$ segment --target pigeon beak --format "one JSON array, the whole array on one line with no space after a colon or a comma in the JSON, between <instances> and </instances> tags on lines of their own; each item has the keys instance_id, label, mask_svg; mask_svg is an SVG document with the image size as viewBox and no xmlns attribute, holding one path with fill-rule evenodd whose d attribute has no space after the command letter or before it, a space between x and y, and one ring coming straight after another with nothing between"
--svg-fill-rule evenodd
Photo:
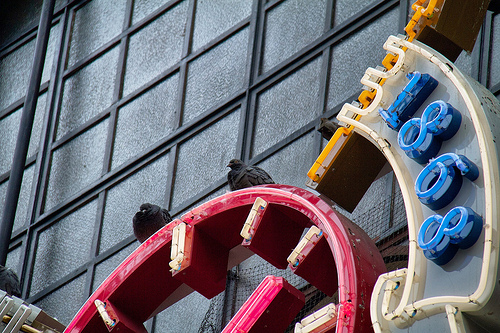
<instances>
[{"instance_id":1,"label":"pigeon beak","mask_svg":"<svg viewBox=\"0 0 500 333\"><path fill-rule=\"evenodd\" d=\"M225 167L230 167L234 164L230 163Z\"/></svg>"}]
</instances>

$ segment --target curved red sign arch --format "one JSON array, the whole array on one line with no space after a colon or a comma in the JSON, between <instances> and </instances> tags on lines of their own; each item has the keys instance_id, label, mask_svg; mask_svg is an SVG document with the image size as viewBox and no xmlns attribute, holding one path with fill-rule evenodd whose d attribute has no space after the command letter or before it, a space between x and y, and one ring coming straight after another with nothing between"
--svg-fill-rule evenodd
<instances>
[{"instance_id":1,"label":"curved red sign arch","mask_svg":"<svg viewBox=\"0 0 500 333\"><path fill-rule=\"evenodd\" d=\"M255 200L259 197L265 200L272 209L272 226L260 236L260 243L256 243L261 256L266 259L267 253L275 266L286 265L286 259L277 248L290 252L288 242L297 242L305 228L315 225L323 231L332 256L337 276L325 281L338 286L339 296L339 308L336 332L364 332L371 331L369 307L372 289L379 275L386 270L381 256L372 240L357 226L334 210L329 204L310 192L296 187L285 185L264 185L228 193L207 202L193 209L160 230L143 243L113 271L91 296L76 315L65 331L69 333L82 332L106 332L116 330L122 332L146 332L142 323L194 290L210 298L222 291L227 268L236 265L248 256L242 250L240 231ZM192 265L181 274L171 272L169 265L173 228L183 222L198 233L199 244L193 247ZM107 326L97 311L96 299L106 304L106 311L115 321L114 326ZM203 272L196 266L196 261L203 262ZM324 269L319 261L318 270ZM264 244L274 244L269 248ZM203 273L203 280L199 275Z\"/></svg>"}]
</instances>

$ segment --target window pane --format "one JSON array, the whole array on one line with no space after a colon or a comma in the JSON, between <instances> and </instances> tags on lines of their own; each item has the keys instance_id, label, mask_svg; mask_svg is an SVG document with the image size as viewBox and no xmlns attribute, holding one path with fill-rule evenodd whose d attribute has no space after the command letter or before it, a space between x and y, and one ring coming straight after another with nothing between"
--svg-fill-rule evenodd
<instances>
[{"instance_id":1,"label":"window pane","mask_svg":"<svg viewBox=\"0 0 500 333\"><path fill-rule=\"evenodd\" d=\"M33 295L47 287L52 283L62 278L83 264L89 259L96 217L97 207L97 202L94 200L39 233L37 248L35 254L35 262L33 270L33 278L31 284L30 295Z\"/></svg>"},{"instance_id":2,"label":"window pane","mask_svg":"<svg viewBox=\"0 0 500 333\"><path fill-rule=\"evenodd\" d=\"M121 33L124 22L124 17L127 0L92 0L76 11L72 28L68 66L71 66L91 53Z\"/></svg>"},{"instance_id":3,"label":"window pane","mask_svg":"<svg viewBox=\"0 0 500 333\"><path fill-rule=\"evenodd\" d=\"M129 256L137 247L139 243L132 243L132 244L123 249L104 261L97 265L95 269L94 279L93 284L93 291L95 291L99 286L119 264Z\"/></svg>"},{"instance_id":4,"label":"window pane","mask_svg":"<svg viewBox=\"0 0 500 333\"><path fill-rule=\"evenodd\" d=\"M13 232L24 226L27 220L27 214L29 209L29 205L31 197L32 182L33 180L35 167L33 165L24 171L16 212L13 228ZM0 185L0 215L3 215L3 211L7 192L8 180Z\"/></svg>"},{"instance_id":5,"label":"window pane","mask_svg":"<svg viewBox=\"0 0 500 333\"><path fill-rule=\"evenodd\" d=\"M19 278L20 276L21 278L22 266L21 268L22 263L20 262L24 251L24 247L21 245L8 252L6 260L6 264L5 266L15 271Z\"/></svg>"},{"instance_id":6,"label":"window pane","mask_svg":"<svg viewBox=\"0 0 500 333\"><path fill-rule=\"evenodd\" d=\"M156 316L155 332L170 333L175 333L179 332L188 333L197 333L210 304L209 300L197 293L195 291Z\"/></svg>"},{"instance_id":7,"label":"window pane","mask_svg":"<svg viewBox=\"0 0 500 333\"><path fill-rule=\"evenodd\" d=\"M20 124L21 116L23 108L16 110L0 120L0 175L10 170L14 156L17 138ZM37 103L28 152L28 157L32 156L37 152L40 140L46 103L47 94L43 94L39 98Z\"/></svg>"},{"instance_id":8,"label":"window pane","mask_svg":"<svg viewBox=\"0 0 500 333\"><path fill-rule=\"evenodd\" d=\"M124 82L124 95L127 95L166 70L181 59L184 38L186 26L188 2L184 1L170 10L154 21L146 26L130 37L129 48L127 58Z\"/></svg>"},{"instance_id":9,"label":"window pane","mask_svg":"<svg viewBox=\"0 0 500 333\"><path fill-rule=\"evenodd\" d=\"M142 0L140 1L135 1L133 2L134 6L133 10L132 23L134 24L138 22L148 15L150 14L161 6L167 3L170 0Z\"/></svg>"},{"instance_id":10,"label":"window pane","mask_svg":"<svg viewBox=\"0 0 500 333\"><path fill-rule=\"evenodd\" d=\"M55 318L64 325L68 325L74 316L88 297L85 292L85 275L82 275L35 303L36 306L41 308L49 315Z\"/></svg>"},{"instance_id":11,"label":"window pane","mask_svg":"<svg viewBox=\"0 0 500 333\"><path fill-rule=\"evenodd\" d=\"M45 210L47 211L59 203L73 195L96 180L100 177L103 169L104 155L107 137L107 131L108 121L107 119L65 144L53 152L49 181L46 197Z\"/></svg>"},{"instance_id":12,"label":"window pane","mask_svg":"<svg viewBox=\"0 0 500 333\"><path fill-rule=\"evenodd\" d=\"M288 58L320 36L324 31L326 7L326 0L288 0L279 5L268 12L266 18L266 24L264 40L264 53L262 67L264 72Z\"/></svg>"},{"instance_id":13,"label":"window pane","mask_svg":"<svg viewBox=\"0 0 500 333\"><path fill-rule=\"evenodd\" d=\"M113 50L105 54L79 71L64 82L64 88L58 127L57 132L57 140L65 134L81 125L111 105L113 97L117 64L118 56L118 48L114 48Z\"/></svg>"},{"instance_id":14,"label":"window pane","mask_svg":"<svg viewBox=\"0 0 500 333\"><path fill-rule=\"evenodd\" d=\"M319 106L319 92L320 84L321 58L317 58L259 95L257 103L257 109L252 151L252 156L261 153L317 117L320 113Z\"/></svg>"},{"instance_id":15,"label":"window pane","mask_svg":"<svg viewBox=\"0 0 500 333\"><path fill-rule=\"evenodd\" d=\"M112 163L113 167L119 166L128 159L144 151L144 149L171 133L175 129L176 112L178 100L177 96L179 75L176 74L145 93L135 100L121 108L119 111L118 116Z\"/></svg>"},{"instance_id":16,"label":"window pane","mask_svg":"<svg viewBox=\"0 0 500 333\"><path fill-rule=\"evenodd\" d=\"M238 90L243 88L246 69L247 48L248 40L248 28L247 28L195 60L189 64L183 120L184 124L195 118L210 108L225 100Z\"/></svg>"},{"instance_id":17,"label":"window pane","mask_svg":"<svg viewBox=\"0 0 500 333\"><path fill-rule=\"evenodd\" d=\"M132 220L134 214L138 211L141 204L147 202L161 206L163 206L167 189L168 169L169 155L167 154L134 174L110 189L107 193L102 231L100 245L100 252L104 251L123 240L133 235Z\"/></svg>"},{"instance_id":18,"label":"window pane","mask_svg":"<svg viewBox=\"0 0 500 333\"><path fill-rule=\"evenodd\" d=\"M374 67L381 65L386 52L382 47L389 35L397 35L399 10L398 7L388 13L359 32L347 38L339 44L334 47L332 53L330 83L329 89L328 106L329 109L333 108L338 104L343 102L350 96L361 91L362 87L360 81L367 67ZM374 47L363 48L363 52L360 52L360 45L365 45L367 40L370 40L370 44Z\"/></svg>"},{"instance_id":19,"label":"window pane","mask_svg":"<svg viewBox=\"0 0 500 333\"><path fill-rule=\"evenodd\" d=\"M334 25L338 25L344 22L349 20L350 17L359 12L365 7L374 2L374 0L335 0Z\"/></svg>"},{"instance_id":20,"label":"window pane","mask_svg":"<svg viewBox=\"0 0 500 333\"><path fill-rule=\"evenodd\" d=\"M240 110L237 110L190 139L179 146L179 150L173 195L171 206L178 207L185 201L211 185L216 181L226 176L229 169L225 167L231 159L235 158L238 135L238 129L240 117Z\"/></svg>"},{"instance_id":21,"label":"window pane","mask_svg":"<svg viewBox=\"0 0 500 333\"><path fill-rule=\"evenodd\" d=\"M490 57L490 68L489 87L491 87L499 83L500 83L500 61L498 61L498 56L500 53L500 15L496 14L494 17L492 27L492 35Z\"/></svg>"},{"instance_id":22,"label":"window pane","mask_svg":"<svg viewBox=\"0 0 500 333\"><path fill-rule=\"evenodd\" d=\"M193 43L192 48L194 51L198 49L226 31L244 19L250 16L252 7L252 0L220 0L216 1L210 0L197 0L193 39Z\"/></svg>"},{"instance_id":23,"label":"window pane","mask_svg":"<svg viewBox=\"0 0 500 333\"><path fill-rule=\"evenodd\" d=\"M384 176L378 179L373 182L352 214L344 210L340 207L336 207L340 212L362 228L372 238L378 237L382 239L397 230L407 225L406 212L401 192L396 180L393 176L392 171ZM393 187L393 180L396 186ZM392 228L389 227L392 222Z\"/></svg>"},{"instance_id":24,"label":"window pane","mask_svg":"<svg viewBox=\"0 0 500 333\"><path fill-rule=\"evenodd\" d=\"M268 172L276 183L296 186L302 188L306 188L305 183L307 179L307 173L313 164L318 155L313 149L314 145L314 133L311 132L288 145L259 164L259 166Z\"/></svg>"},{"instance_id":25,"label":"window pane","mask_svg":"<svg viewBox=\"0 0 500 333\"><path fill-rule=\"evenodd\" d=\"M25 95L27 88L31 71L35 45L35 39L33 39L0 60L0 82L3 82L0 85L0 109L3 109L11 104Z\"/></svg>"}]
</instances>

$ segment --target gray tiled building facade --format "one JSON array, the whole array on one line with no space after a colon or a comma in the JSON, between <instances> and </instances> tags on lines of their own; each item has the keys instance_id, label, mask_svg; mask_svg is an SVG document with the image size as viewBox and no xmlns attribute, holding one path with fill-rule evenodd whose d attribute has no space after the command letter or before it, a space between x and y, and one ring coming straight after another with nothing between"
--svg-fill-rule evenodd
<instances>
[{"instance_id":1,"label":"gray tiled building facade","mask_svg":"<svg viewBox=\"0 0 500 333\"><path fill-rule=\"evenodd\" d=\"M321 118L333 118L343 104L357 98L362 87L359 81L366 68L379 65L385 54L382 46L388 36L403 33L411 11L411 3L403 0L114 0L57 0L51 25L32 131L6 264L21 276L24 298L67 325L87 298L118 264L138 246L132 232L132 217L142 203L149 202L168 208L173 216L178 216L192 207L228 191L226 180L228 160L239 158L267 169L276 182L305 188L306 174L326 143L317 130ZM0 16L0 208L2 215L10 177L14 172L12 165L21 116L33 66L33 59L43 0L28 1L1 1ZM390 173L375 182L354 212L347 215L364 228L371 237L378 240L405 228L405 215L397 185ZM500 17L489 11L472 53L463 52L455 63L464 71L500 97ZM198 332L215 303L194 293L145 324L150 332ZM240 286L258 283L260 278L248 275L253 265L264 267L256 258L242 264L238 273ZM237 308L242 301L233 296L229 308Z\"/></svg>"}]
</instances>

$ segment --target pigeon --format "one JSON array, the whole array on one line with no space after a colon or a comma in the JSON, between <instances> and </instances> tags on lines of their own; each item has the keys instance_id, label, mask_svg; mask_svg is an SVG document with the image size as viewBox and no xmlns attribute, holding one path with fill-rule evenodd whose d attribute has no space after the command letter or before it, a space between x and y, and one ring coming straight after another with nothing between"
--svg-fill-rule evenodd
<instances>
[{"instance_id":1,"label":"pigeon","mask_svg":"<svg viewBox=\"0 0 500 333\"><path fill-rule=\"evenodd\" d=\"M164 226L173 220L172 218L167 210L160 207L156 205L148 203L145 203L140 206L140 210L134 215L133 220L133 226L134 234L137 240L142 243Z\"/></svg>"},{"instance_id":2,"label":"pigeon","mask_svg":"<svg viewBox=\"0 0 500 333\"><path fill-rule=\"evenodd\" d=\"M21 297L21 292L20 283L17 275L14 271L10 269L0 265L0 289L6 291L10 295L18 297Z\"/></svg>"},{"instance_id":3,"label":"pigeon","mask_svg":"<svg viewBox=\"0 0 500 333\"><path fill-rule=\"evenodd\" d=\"M273 184L275 183L266 171L256 166L247 166L245 163L238 159L232 159L227 166L231 168L229 172L227 177L230 190L233 191L257 185L268 184Z\"/></svg>"},{"instance_id":4,"label":"pigeon","mask_svg":"<svg viewBox=\"0 0 500 333\"><path fill-rule=\"evenodd\" d=\"M326 139L326 140L330 140L340 126L332 121L326 118L321 118L320 123L318 130L322 135L322 137Z\"/></svg>"}]
</instances>

